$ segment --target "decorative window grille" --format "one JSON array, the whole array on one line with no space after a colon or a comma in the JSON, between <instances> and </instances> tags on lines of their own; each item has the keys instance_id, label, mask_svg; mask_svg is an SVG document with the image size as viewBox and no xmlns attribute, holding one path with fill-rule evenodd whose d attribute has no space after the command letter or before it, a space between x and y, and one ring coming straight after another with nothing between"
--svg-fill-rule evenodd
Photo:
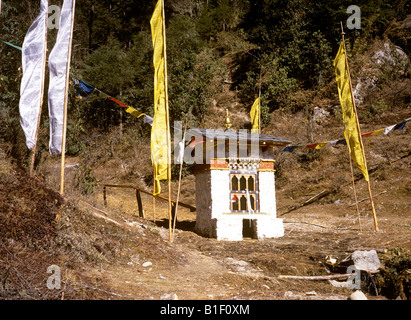
<instances>
[{"instance_id":1,"label":"decorative window grille","mask_svg":"<svg viewBox=\"0 0 411 320\"><path fill-rule=\"evenodd\" d=\"M258 173L257 175L258 161L254 161L249 159L237 159L229 161L230 171L230 212L259 212Z\"/></svg>"}]
</instances>

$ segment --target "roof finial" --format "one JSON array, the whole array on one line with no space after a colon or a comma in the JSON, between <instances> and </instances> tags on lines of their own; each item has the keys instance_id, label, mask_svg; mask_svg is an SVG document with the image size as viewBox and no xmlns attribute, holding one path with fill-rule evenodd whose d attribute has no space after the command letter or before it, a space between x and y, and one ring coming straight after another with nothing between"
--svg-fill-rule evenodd
<instances>
[{"instance_id":1,"label":"roof finial","mask_svg":"<svg viewBox=\"0 0 411 320\"><path fill-rule=\"evenodd\" d=\"M230 129L231 127L232 126L230 121L228 109L226 109L226 113L225 122L226 129Z\"/></svg>"}]
</instances>

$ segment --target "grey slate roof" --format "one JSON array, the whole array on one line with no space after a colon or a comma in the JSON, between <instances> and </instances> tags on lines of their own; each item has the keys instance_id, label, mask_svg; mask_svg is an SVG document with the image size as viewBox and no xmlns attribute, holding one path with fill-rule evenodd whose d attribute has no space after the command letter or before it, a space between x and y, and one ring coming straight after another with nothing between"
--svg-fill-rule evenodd
<instances>
[{"instance_id":1,"label":"grey slate roof","mask_svg":"<svg viewBox=\"0 0 411 320\"><path fill-rule=\"evenodd\" d=\"M219 130L196 128L191 128L190 133L196 136L201 136L205 138L212 139L223 139L227 140L232 139L240 140L247 139L247 142L251 143L251 141L259 141L259 145L276 146L285 146L291 144L292 142L287 140L281 139L277 137L263 134L252 133L248 130L244 130L236 131L231 129L225 130Z\"/></svg>"}]
</instances>

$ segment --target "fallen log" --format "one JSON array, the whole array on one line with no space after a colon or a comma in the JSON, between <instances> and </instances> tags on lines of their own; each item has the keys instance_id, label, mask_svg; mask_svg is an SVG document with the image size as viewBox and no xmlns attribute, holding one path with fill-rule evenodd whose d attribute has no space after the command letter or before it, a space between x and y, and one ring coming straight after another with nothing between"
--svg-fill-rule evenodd
<instances>
[{"instance_id":1,"label":"fallen log","mask_svg":"<svg viewBox=\"0 0 411 320\"><path fill-rule=\"evenodd\" d=\"M348 273L346 274L337 274L321 276L303 276L283 275L279 275L278 278L281 279L287 279L306 280L321 280L338 279L347 278L354 275L354 273ZM375 271L365 271L370 274L374 274L379 272L379 270Z\"/></svg>"},{"instance_id":2,"label":"fallen log","mask_svg":"<svg viewBox=\"0 0 411 320\"><path fill-rule=\"evenodd\" d=\"M362 199L357 202L357 204L364 201L369 200L368 196L367 198ZM379 193L375 195L374 196L374 197L378 196L387 192L388 191L384 191ZM351 207L356 205L356 203L354 203L350 205L348 206Z\"/></svg>"},{"instance_id":3,"label":"fallen log","mask_svg":"<svg viewBox=\"0 0 411 320\"><path fill-rule=\"evenodd\" d=\"M311 225L323 228L327 228L326 227L321 225L305 222L299 222L287 221L283 221L283 223L287 223L298 224L304 224Z\"/></svg>"},{"instance_id":4,"label":"fallen log","mask_svg":"<svg viewBox=\"0 0 411 320\"><path fill-rule=\"evenodd\" d=\"M303 204L296 206L295 206L291 208L287 211L279 215L280 216L282 216L291 212L295 210L310 204L319 200L320 199L333 192L333 190L329 190L325 189L304 202Z\"/></svg>"}]
</instances>

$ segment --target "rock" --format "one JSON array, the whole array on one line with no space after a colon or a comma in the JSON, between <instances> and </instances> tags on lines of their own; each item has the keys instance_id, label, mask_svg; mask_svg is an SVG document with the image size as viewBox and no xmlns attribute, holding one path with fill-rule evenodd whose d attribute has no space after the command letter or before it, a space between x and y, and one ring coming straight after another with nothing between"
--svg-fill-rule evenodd
<instances>
[{"instance_id":1,"label":"rock","mask_svg":"<svg viewBox=\"0 0 411 320\"><path fill-rule=\"evenodd\" d=\"M349 296L348 300L368 300L364 293L362 291L358 290L356 291Z\"/></svg>"},{"instance_id":2,"label":"rock","mask_svg":"<svg viewBox=\"0 0 411 320\"><path fill-rule=\"evenodd\" d=\"M333 256L326 256L326 262L327 262L333 265L337 263L337 259L332 257Z\"/></svg>"},{"instance_id":3,"label":"rock","mask_svg":"<svg viewBox=\"0 0 411 320\"><path fill-rule=\"evenodd\" d=\"M341 265L350 266L350 265L354 265L358 270L371 271L376 271L380 268L381 264L376 251L374 250L366 251L358 250L353 252L350 256L341 261Z\"/></svg>"},{"instance_id":4,"label":"rock","mask_svg":"<svg viewBox=\"0 0 411 320\"><path fill-rule=\"evenodd\" d=\"M363 103L365 98L370 91L376 88L378 81L378 75L385 72L384 69L388 67L393 68L396 73L401 74L405 72L409 63L409 59L407 55L399 46L395 46L390 40L386 39L382 41L377 41L370 57L369 61L365 62L358 74L356 81L357 81L353 91L355 101L358 106Z\"/></svg>"},{"instance_id":5,"label":"rock","mask_svg":"<svg viewBox=\"0 0 411 320\"><path fill-rule=\"evenodd\" d=\"M242 260L238 260L233 258L228 257L230 258L226 258L222 261L227 265L228 265L230 269L231 269L235 272L238 272L251 273L255 274L260 272L261 271L256 268L252 267L248 262Z\"/></svg>"},{"instance_id":6,"label":"rock","mask_svg":"<svg viewBox=\"0 0 411 320\"><path fill-rule=\"evenodd\" d=\"M389 42L385 42L384 44L384 48L379 50L372 56L372 60L378 65L390 64L394 66L398 64L407 64L408 62L408 58L404 51L399 47L398 46L394 46L393 44Z\"/></svg>"},{"instance_id":7,"label":"rock","mask_svg":"<svg viewBox=\"0 0 411 320\"><path fill-rule=\"evenodd\" d=\"M294 299L295 300L299 300L301 299L301 295L297 294L294 294L294 293L290 291L286 291L284 294L284 298Z\"/></svg>"},{"instance_id":8,"label":"rock","mask_svg":"<svg viewBox=\"0 0 411 320\"><path fill-rule=\"evenodd\" d=\"M152 266L152 263L149 261L145 262L141 265L144 267L147 267Z\"/></svg>"},{"instance_id":9,"label":"rock","mask_svg":"<svg viewBox=\"0 0 411 320\"><path fill-rule=\"evenodd\" d=\"M318 294L314 291L309 291L311 292L306 292L306 295L309 296L315 296Z\"/></svg>"},{"instance_id":10,"label":"rock","mask_svg":"<svg viewBox=\"0 0 411 320\"><path fill-rule=\"evenodd\" d=\"M167 293L160 296L160 300L178 300L178 297L176 293L171 293L167 294Z\"/></svg>"},{"instance_id":11,"label":"rock","mask_svg":"<svg viewBox=\"0 0 411 320\"><path fill-rule=\"evenodd\" d=\"M348 282L346 281L329 280L328 280L331 285L335 287L348 288Z\"/></svg>"},{"instance_id":12,"label":"rock","mask_svg":"<svg viewBox=\"0 0 411 320\"><path fill-rule=\"evenodd\" d=\"M316 123L320 124L322 120L324 120L331 115L330 114L328 111L327 111L323 109L318 107L314 107L313 114L313 119Z\"/></svg>"},{"instance_id":13,"label":"rock","mask_svg":"<svg viewBox=\"0 0 411 320\"><path fill-rule=\"evenodd\" d=\"M230 258L223 259L225 260L223 261L230 265L244 266L248 266L248 263L246 261L240 260L239 260L232 258L228 257Z\"/></svg>"},{"instance_id":14,"label":"rock","mask_svg":"<svg viewBox=\"0 0 411 320\"><path fill-rule=\"evenodd\" d=\"M362 251L358 250L353 252L352 257L353 262L356 268L360 270L371 271L376 271L380 268L381 264L376 251L374 250L366 251Z\"/></svg>"},{"instance_id":15,"label":"rock","mask_svg":"<svg viewBox=\"0 0 411 320\"><path fill-rule=\"evenodd\" d=\"M167 279L165 278L167 277L165 277L160 274L159 273L159 278L163 280Z\"/></svg>"}]
</instances>

